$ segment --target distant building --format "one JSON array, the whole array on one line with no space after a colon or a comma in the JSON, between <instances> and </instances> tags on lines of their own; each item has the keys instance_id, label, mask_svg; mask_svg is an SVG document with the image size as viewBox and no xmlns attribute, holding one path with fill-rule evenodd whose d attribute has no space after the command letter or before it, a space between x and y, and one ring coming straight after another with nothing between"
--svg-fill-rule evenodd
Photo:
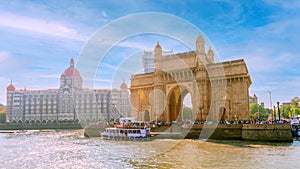
<instances>
[{"instance_id":1,"label":"distant building","mask_svg":"<svg viewBox=\"0 0 300 169\"><path fill-rule=\"evenodd\" d=\"M153 72L155 71L154 58L154 52L152 51L144 51L144 53L142 57L142 64L144 69L144 73L148 73ZM164 56L173 54L173 51L163 51L162 54Z\"/></svg>"},{"instance_id":2,"label":"distant building","mask_svg":"<svg viewBox=\"0 0 300 169\"><path fill-rule=\"evenodd\" d=\"M254 94L253 96L249 96L249 101L250 105L252 103L258 104L258 97Z\"/></svg>"},{"instance_id":3,"label":"distant building","mask_svg":"<svg viewBox=\"0 0 300 169\"><path fill-rule=\"evenodd\" d=\"M282 105L284 107L292 105L291 104L291 102L283 102Z\"/></svg>"},{"instance_id":4,"label":"distant building","mask_svg":"<svg viewBox=\"0 0 300 169\"><path fill-rule=\"evenodd\" d=\"M294 105L292 106L297 106L295 107L298 108L300 107L300 98L298 97L294 97L293 100L292 98L290 102L283 102L282 105L283 107L287 106L291 106L293 103Z\"/></svg>"},{"instance_id":5,"label":"distant building","mask_svg":"<svg viewBox=\"0 0 300 169\"><path fill-rule=\"evenodd\" d=\"M16 90L12 83L7 88L7 109L6 118L7 122L20 121L40 122L44 121L48 122L57 121L67 121L78 120L82 122L91 121L106 121L124 116L128 116L130 111L129 96L128 86L123 82L120 87L120 89L88 89L82 88L82 78L79 71L75 68L73 58L70 61L70 66L61 74L60 81L60 86L58 89L38 90Z\"/></svg>"},{"instance_id":6,"label":"distant building","mask_svg":"<svg viewBox=\"0 0 300 169\"><path fill-rule=\"evenodd\" d=\"M299 97L295 97L290 101L296 104L294 105L299 108L300 106L300 98Z\"/></svg>"}]
</instances>

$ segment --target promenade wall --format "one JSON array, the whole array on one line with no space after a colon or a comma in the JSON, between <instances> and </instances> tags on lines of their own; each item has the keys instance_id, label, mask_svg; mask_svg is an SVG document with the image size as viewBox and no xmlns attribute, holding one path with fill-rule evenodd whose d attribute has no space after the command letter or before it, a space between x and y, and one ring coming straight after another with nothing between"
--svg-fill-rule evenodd
<instances>
[{"instance_id":1,"label":"promenade wall","mask_svg":"<svg viewBox=\"0 0 300 169\"><path fill-rule=\"evenodd\" d=\"M269 141L280 141L278 142L287 141L292 141L293 139L290 125L288 124L275 124L269 125L271 124L255 124L249 125L251 124L244 124L242 128L242 139L247 140L264 141L268 140Z\"/></svg>"},{"instance_id":2,"label":"promenade wall","mask_svg":"<svg viewBox=\"0 0 300 169\"><path fill-rule=\"evenodd\" d=\"M210 138L208 139L225 140L236 140L259 141L282 142L292 142L293 140L290 124L209 124L203 125L205 124L198 124L188 127L184 127L183 129L179 129L179 127L172 127L172 132L177 133L181 131L185 134L184 138L191 139L205 139ZM155 128L151 131L158 131L160 130Z\"/></svg>"},{"instance_id":3,"label":"promenade wall","mask_svg":"<svg viewBox=\"0 0 300 169\"><path fill-rule=\"evenodd\" d=\"M46 124L40 123L42 124L0 124L0 130L34 130L51 129L83 129L83 127L79 124L75 123L67 124L62 123L52 124Z\"/></svg>"},{"instance_id":4,"label":"promenade wall","mask_svg":"<svg viewBox=\"0 0 300 169\"><path fill-rule=\"evenodd\" d=\"M197 124L199 125L195 125L191 128L186 130L187 134L185 138L189 138L194 139L198 138L203 139L207 139L207 138L219 140L221 139L224 140L240 140L242 135L242 124L233 124L235 125L229 124L211 124L207 125L201 124Z\"/></svg>"}]
</instances>

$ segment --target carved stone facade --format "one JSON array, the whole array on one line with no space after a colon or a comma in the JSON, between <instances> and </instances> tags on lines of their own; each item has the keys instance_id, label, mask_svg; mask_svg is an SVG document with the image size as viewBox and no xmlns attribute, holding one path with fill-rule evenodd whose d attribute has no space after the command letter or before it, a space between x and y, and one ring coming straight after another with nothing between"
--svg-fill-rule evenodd
<instances>
[{"instance_id":1,"label":"carved stone facade","mask_svg":"<svg viewBox=\"0 0 300 169\"><path fill-rule=\"evenodd\" d=\"M199 121L212 120L217 121L226 119L231 121L240 120L249 120L249 88L251 84L251 80L244 60L237 60L215 63L214 52L210 47L206 53L205 48L205 41L200 34L196 41L196 50L183 53L174 54L166 56L162 56L162 49L158 42L154 50L155 63L155 71L150 73L136 74L131 77L131 88L130 86L132 109L132 116L141 120L150 119L150 121L182 121L183 98L190 92L193 107L194 119Z\"/></svg>"}]
</instances>

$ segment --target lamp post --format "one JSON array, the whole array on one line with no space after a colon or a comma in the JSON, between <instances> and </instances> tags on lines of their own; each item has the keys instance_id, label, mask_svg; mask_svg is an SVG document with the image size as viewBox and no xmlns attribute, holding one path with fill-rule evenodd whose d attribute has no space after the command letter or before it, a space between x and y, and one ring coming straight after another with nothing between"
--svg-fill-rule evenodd
<instances>
[{"instance_id":1,"label":"lamp post","mask_svg":"<svg viewBox=\"0 0 300 169\"><path fill-rule=\"evenodd\" d=\"M257 103L258 116L258 121L260 119L260 115L259 106Z\"/></svg>"},{"instance_id":2,"label":"lamp post","mask_svg":"<svg viewBox=\"0 0 300 169\"><path fill-rule=\"evenodd\" d=\"M276 124L276 109L274 105L274 120Z\"/></svg>"},{"instance_id":3,"label":"lamp post","mask_svg":"<svg viewBox=\"0 0 300 169\"><path fill-rule=\"evenodd\" d=\"M278 108L278 112L279 122L280 120L280 114L279 101L277 103Z\"/></svg>"},{"instance_id":4,"label":"lamp post","mask_svg":"<svg viewBox=\"0 0 300 169\"><path fill-rule=\"evenodd\" d=\"M273 120L276 120L273 115L272 110L272 103L271 94L271 90L270 92L269 90L265 92L269 93L269 98L270 96L269 100L270 98L270 109L272 114Z\"/></svg>"}]
</instances>

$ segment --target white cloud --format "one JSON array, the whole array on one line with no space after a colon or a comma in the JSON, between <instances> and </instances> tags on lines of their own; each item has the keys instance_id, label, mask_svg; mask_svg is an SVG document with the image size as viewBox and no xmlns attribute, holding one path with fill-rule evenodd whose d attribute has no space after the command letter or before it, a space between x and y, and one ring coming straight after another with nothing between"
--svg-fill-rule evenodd
<instances>
[{"instance_id":1,"label":"white cloud","mask_svg":"<svg viewBox=\"0 0 300 169\"><path fill-rule=\"evenodd\" d=\"M23 67L24 65L25 59L17 58L12 55L11 54L9 51L0 51L0 63L2 63L0 67L0 76L4 75L4 72L12 72L19 68Z\"/></svg>"},{"instance_id":2,"label":"white cloud","mask_svg":"<svg viewBox=\"0 0 300 169\"><path fill-rule=\"evenodd\" d=\"M144 43L136 41L124 41L120 42L117 46L130 48L133 48L143 50L145 50L152 49L155 43L155 42Z\"/></svg>"},{"instance_id":3,"label":"white cloud","mask_svg":"<svg viewBox=\"0 0 300 169\"><path fill-rule=\"evenodd\" d=\"M237 1L219 0L216 1L221 4L226 4L227 7L228 5L228 9L223 11L220 11L220 13L214 17L213 18L211 22L212 22L217 26L226 29L232 28L237 26L245 22L246 20L246 18L244 14L244 9L242 5Z\"/></svg>"},{"instance_id":4,"label":"white cloud","mask_svg":"<svg viewBox=\"0 0 300 169\"><path fill-rule=\"evenodd\" d=\"M95 78L95 82L106 82L111 83L113 81L111 79L97 78Z\"/></svg>"},{"instance_id":5,"label":"white cloud","mask_svg":"<svg viewBox=\"0 0 300 169\"><path fill-rule=\"evenodd\" d=\"M6 105L6 88L9 84L9 79L8 79L4 77L0 77L0 103ZM1 60L1 55L0 58Z\"/></svg>"},{"instance_id":6,"label":"white cloud","mask_svg":"<svg viewBox=\"0 0 300 169\"><path fill-rule=\"evenodd\" d=\"M220 51L226 51L228 52L225 57L226 60L234 60L243 58L247 64L249 71L257 75L260 73L266 73L279 71L282 68L287 68L288 66L297 62L297 56L292 52L294 51L282 50L287 48L280 42L275 42L271 43L266 41L260 40L262 41L256 40L250 40L250 41L243 43L237 45L231 48L222 47Z\"/></svg>"},{"instance_id":7,"label":"white cloud","mask_svg":"<svg viewBox=\"0 0 300 169\"><path fill-rule=\"evenodd\" d=\"M102 14L102 15L105 19L107 16L107 15L105 11L103 9Z\"/></svg>"},{"instance_id":8,"label":"white cloud","mask_svg":"<svg viewBox=\"0 0 300 169\"><path fill-rule=\"evenodd\" d=\"M229 60L243 58L246 63L252 80L252 84L250 88L250 95L256 94L259 98L259 102L265 102L265 106L269 108L269 95L265 91L269 90L272 91L272 96L273 104L277 101L288 101L293 97L299 95L297 88L299 85L299 80L296 68L299 62L298 56L296 55L291 46L295 46L295 44L289 44L285 42L287 41L281 39L276 36L271 36L272 41L265 37L260 37L258 33L253 39L237 44L233 48L232 45L225 45L220 47L222 51L226 53L225 56L227 55L226 60Z\"/></svg>"},{"instance_id":9,"label":"white cloud","mask_svg":"<svg viewBox=\"0 0 300 169\"><path fill-rule=\"evenodd\" d=\"M118 66L106 63L103 62L100 64L101 68L102 68L114 70L118 69Z\"/></svg>"},{"instance_id":10,"label":"white cloud","mask_svg":"<svg viewBox=\"0 0 300 169\"><path fill-rule=\"evenodd\" d=\"M281 0L264 0L265 2L266 3L273 6L277 6L285 9L299 9L300 7L300 0L291 0L287 1Z\"/></svg>"},{"instance_id":11,"label":"white cloud","mask_svg":"<svg viewBox=\"0 0 300 169\"><path fill-rule=\"evenodd\" d=\"M61 76L58 74L49 74L51 75L47 74L49 75L39 75L39 77L44 78L48 78L46 79L50 78L55 79L57 79Z\"/></svg>"},{"instance_id":12,"label":"white cloud","mask_svg":"<svg viewBox=\"0 0 300 169\"><path fill-rule=\"evenodd\" d=\"M124 40L117 44L117 46L122 47L137 49L141 51L147 50L148 51L153 51L155 46L156 46L156 43L159 42L164 51L169 51L173 49L176 49L177 52L184 52L190 49L181 41L170 37L157 34L151 34L145 33L144 35L140 35L132 37L129 38ZM186 44L192 46L194 42L191 42L191 44Z\"/></svg>"},{"instance_id":13,"label":"white cloud","mask_svg":"<svg viewBox=\"0 0 300 169\"><path fill-rule=\"evenodd\" d=\"M285 38L289 38L293 39L297 38L298 40L300 37L300 35L296 33L300 28L300 19L298 18L287 18L289 19L280 20L271 23L261 27L257 28L256 32L263 35L274 36L281 39Z\"/></svg>"},{"instance_id":14,"label":"white cloud","mask_svg":"<svg viewBox=\"0 0 300 169\"><path fill-rule=\"evenodd\" d=\"M8 59L10 54L8 53L10 52L4 51L0 51L0 63L4 63L4 61Z\"/></svg>"},{"instance_id":15,"label":"white cloud","mask_svg":"<svg viewBox=\"0 0 300 169\"><path fill-rule=\"evenodd\" d=\"M29 31L37 33L44 34L49 36L53 36L63 38L72 39L82 41L84 41L88 39L88 37L83 36L79 34L76 30L68 27L56 22L43 20L39 19L21 16L10 13L1 13L0 16L0 27L6 27L13 28L21 30Z\"/></svg>"}]
</instances>

